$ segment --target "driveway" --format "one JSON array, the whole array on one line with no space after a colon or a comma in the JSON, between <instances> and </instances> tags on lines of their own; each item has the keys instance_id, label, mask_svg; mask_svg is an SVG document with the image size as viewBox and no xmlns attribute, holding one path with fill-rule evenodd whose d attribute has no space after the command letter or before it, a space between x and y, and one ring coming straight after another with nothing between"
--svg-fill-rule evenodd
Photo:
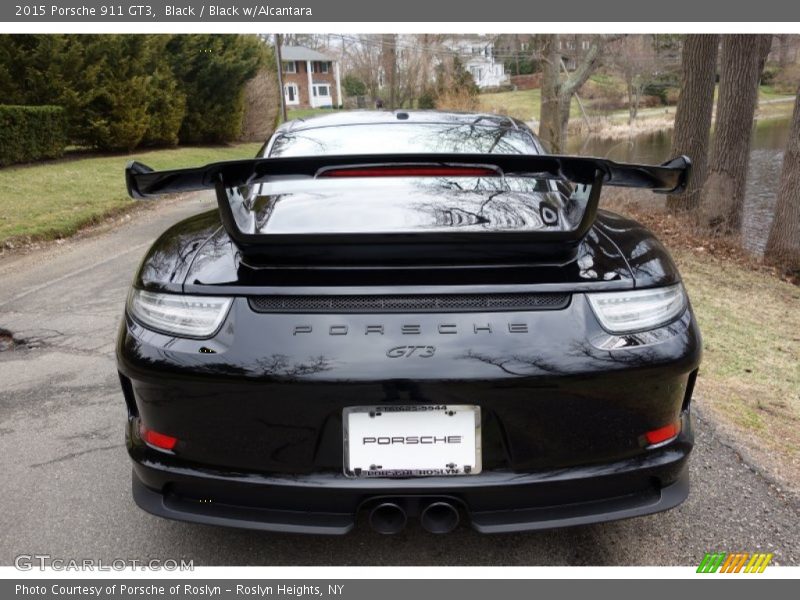
<instances>
[{"instance_id":1,"label":"driveway","mask_svg":"<svg viewBox=\"0 0 800 600\"><path fill-rule=\"evenodd\" d=\"M354 534L339 538L275 535L170 522L145 514L134 505L130 491L130 467L123 440L124 406L115 370L114 342L127 290L136 267L148 245L172 222L214 206L210 200L195 198L144 211L110 232L76 240L23 256L0 259L0 327L15 333L21 344L0 352L0 527L0 564L10 565L18 554L45 554L66 559L193 559L196 565L697 565L706 551L773 552L777 564L800 564L799 501L773 485L755 467L744 463L732 444L716 432L713 422L701 417L697 424L698 445L691 461L692 492L687 503L667 513L622 522L523 535L482 536L463 526L448 536L431 536L415 526L392 538L376 535L362 524ZM702 412L702 398L695 403Z\"/></svg>"}]
</instances>

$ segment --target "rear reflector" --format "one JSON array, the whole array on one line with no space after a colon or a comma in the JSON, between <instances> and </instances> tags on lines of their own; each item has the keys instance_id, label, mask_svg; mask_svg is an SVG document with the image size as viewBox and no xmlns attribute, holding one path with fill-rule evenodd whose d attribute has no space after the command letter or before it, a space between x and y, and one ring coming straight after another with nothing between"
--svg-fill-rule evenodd
<instances>
[{"instance_id":1,"label":"rear reflector","mask_svg":"<svg viewBox=\"0 0 800 600\"><path fill-rule=\"evenodd\" d=\"M676 437L680 432L680 420L665 426L645 433L645 438L648 445L653 445L662 443Z\"/></svg>"},{"instance_id":2,"label":"rear reflector","mask_svg":"<svg viewBox=\"0 0 800 600\"><path fill-rule=\"evenodd\" d=\"M318 177L418 177L491 177L500 176L500 171L486 167L435 166L379 166L374 167L336 168L320 172Z\"/></svg>"},{"instance_id":3,"label":"rear reflector","mask_svg":"<svg viewBox=\"0 0 800 600\"><path fill-rule=\"evenodd\" d=\"M177 438L148 429L143 424L140 429L141 437L146 443L160 449L172 451L177 442Z\"/></svg>"}]
</instances>

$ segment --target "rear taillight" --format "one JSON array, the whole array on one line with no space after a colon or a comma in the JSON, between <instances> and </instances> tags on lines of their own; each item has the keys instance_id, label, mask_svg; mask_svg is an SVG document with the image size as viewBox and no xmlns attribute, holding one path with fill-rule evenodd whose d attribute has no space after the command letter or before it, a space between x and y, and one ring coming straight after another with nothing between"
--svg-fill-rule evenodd
<instances>
[{"instance_id":1,"label":"rear taillight","mask_svg":"<svg viewBox=\"0 0 800 600\"><path fill-rule=\"evenodd\" d=\"M149 445L161 450L172 451L177 443L177 438L146 428L143 424L140 427L140 434L142 439Z\"/></svg>"},{"instance_id":2,"label":"rear taillight","mask_svg":"<svg viewBox=\"0 0 800 600\"><path fill-rule=\"evenodd\" d=\"M638 290L623 290L619 291L587 294L588 301L602 327L611 334L622 334L657 328L667 324L679 317L687 307L687 299L682 285L678 283L667 287Z\"/></svg>"},{"instance_id":3,"label":"rear taillight","mask_svg":"<svg viewBox=\"0 0 800 600\"><path fill-rule=\"evenodd\" d=\"M500 171L487 167L437 166L376 166L374 167L350 167L329 169L319 173L318 177L334 177L338 178L355 177L493 177L500 176Z\"/></svg>"},{"instance_id":4,"label":"rear taillight","mask_svg":"<svg viewBox=\"0 0 800 600\"><path fill-rule=\"evenodd\" d=\"M204 339L212 337L221 326L227 315L232 303L232 298L216 296L198 296L168 293L160 293L137 289L132 289L128 299L128 312L134 319L147 328L174 336Z\"/></svg>"},{"instance_id":5,"label":"rear taillight","mask_svg":"<svg viewBox=\"0 0 800 600\"><path fill-rule=\"evenodd\" d=\"M647 446L653 446L662 444L672 440L678 436L681 430L681 426L680 419L663 427L649 431L644 434L644 438Z\"/></svg>"}]
</instances>

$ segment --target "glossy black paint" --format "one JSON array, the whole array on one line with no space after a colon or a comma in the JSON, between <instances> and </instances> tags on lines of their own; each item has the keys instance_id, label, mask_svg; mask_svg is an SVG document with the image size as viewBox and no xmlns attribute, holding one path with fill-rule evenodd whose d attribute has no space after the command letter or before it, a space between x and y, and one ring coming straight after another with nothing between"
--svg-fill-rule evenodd
<instances>
[{"instance_id":1,"label":"glossy black paint","mask_svg":"<svg viewBox=\"0 0 800 600\"><path fill-rule=\"evenodd\" d=\"M685 395L688 377L699 361L697 333L688 314L660 332L662 338L648 344L622 342L599 329L582 294L575 294L567 310L532 313L495 313L388 315L295 315L254 313L243 298L237 299L223 331L211 340L178 339L151 332L129 320L120 348L121 372L132 380L139 416L152 428L180 439L176 452L187 460L215 466L286 473L309 473L319 470L341 471L341 409L354 403L480 404L486 421L483 427L484 464L489 468L528 469L569 466L626 458L642 451L638 436L678 419ZM407 344L435 346L434 358L390 359L387 350ZM509 325L526 324L528 333L512 333ZM384 334L366 334L368 326L383 326ZM403 325L419 326L419 333L403 334ZM454 325L441 334L440 324Z\"/></svg>"},{"instance_id":2,"label":"glossy black paint","mask_svg":"<svg viewBox=\"0 0 800 600\"><path fill-rule=\"evenodd\" d=\"M412 512L430 501L445 499L466 511L474 528L487 532L540 529L621 518L668 509L686 498L685 464L693 443L690 410L692 385L700 360L701 338L690 307L670 325L626 336L609 335L599 325L585 297L592 292L661 286L681 281L665 248L640 224L604 210L569 253L549 255L526 248L497 254L492 246L468 248L463 261L448 262L433 254L422 264L382 257L353 265L325 259L325 248L308 249L299 261L284 265L242 254L213 210L187 220L168 230L149 250L135 279L135 287L164 292L235 296L232 307L219 333L207 340L182 339L147 330L126 314L118 337L117 358L128 414L127 445L134 462L134 496L141 507L163 517L276 531L344 533L352 528L356 513L382 499L400 502ZM342 410L349 405L396 404L478 404L481 408L484 471L479 475L465 477L359 480L342 475ZM254 312L247 299L253 296L281 294L313 295L549 292L568 292L569 304L557 310L395 314L274 314ZM486 221L437 221L436 213L403 205L397 197L384 199L389 227L407 228L415 219L425 227L529 228L543 195L535 195L483 212ZM305 212L288 204L287 220L297 209L309 227L353 227L334 216L356 196L329 196L337 209ZM642 434L678 420L684 424L679 438L660 448L647 448ZM180 440L171 454L150 447L139 438L139 423ZM390 348L410 344L436 348L428 357L391 358ZM406 183L380 188L407 193Z\"/></svg>"},{"instance_id":3,"label":"glossy black paint","mask_svg":"<svg viewBox=\"0 0 800 600\"><path fill-rule=\"evenodd\" d=\"M574 255L562 261L549 261L529 256L513 262L504 257L500 262L481 261L456 267L431 260L425 265L406 268L398 261L372 268L315 264L310 255L307 264L280 268L261 264L241 255L221 225L217 211L210 211L187 220L167 230L148 251L136 277L136 286L154 291L233 295L267 294L276 289L292 287L292 293L303 293L302 289L313 288L320 294L328 287L346 288L366 285L389 288L412 286L460 285L481 288L503 286L534 286L543 291L579 291L654 287L679 281L679 274L666 249L644 228L636 222L601 209L593 227L577 246Z\"/></svg>"}]
</instances>

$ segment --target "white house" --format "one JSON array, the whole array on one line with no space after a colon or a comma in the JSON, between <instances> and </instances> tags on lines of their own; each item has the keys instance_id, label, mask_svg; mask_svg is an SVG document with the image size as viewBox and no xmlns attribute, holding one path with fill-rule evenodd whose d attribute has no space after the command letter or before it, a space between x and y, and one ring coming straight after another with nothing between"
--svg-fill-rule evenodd
<instances>
[{"instance_id":1,"label":"white house","mask_svg":"<svg viewBox=\"0 0 800 600\"><path fill-rule=\"evenodd\" d=\"M495 59L493 39L478 34L477 36L459 36L446 39L442 45L447 49L458 54L462 60L466 69L470 72L479 88L492 88L510 83L510 78L505 72L503 61Z\"/></svg>"}]
</instances>

